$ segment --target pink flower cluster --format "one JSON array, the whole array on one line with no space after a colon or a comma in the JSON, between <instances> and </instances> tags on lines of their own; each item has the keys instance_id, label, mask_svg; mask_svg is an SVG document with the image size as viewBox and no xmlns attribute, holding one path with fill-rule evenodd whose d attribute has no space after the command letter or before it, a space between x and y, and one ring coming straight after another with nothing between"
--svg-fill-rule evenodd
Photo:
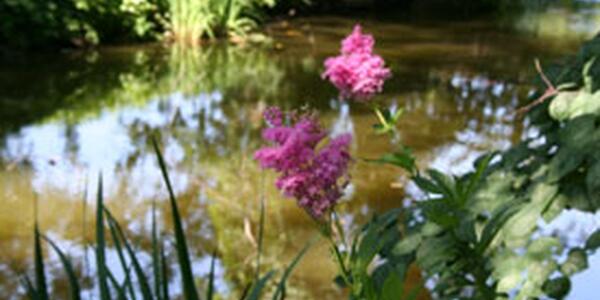
<instances>
[{"instance_id":1,"label":"pink flower cluster","mask_svg":"<svg viewBox=\"0 0 600 300\"><path fill-rule=\"evenodd\" d=\"M350 161L349 146L352 138L349 134L341 135L330 140L328 144L317 150L317 147L327 136L314 117L306 115L298 117L282 113L278 107L268 108L264 115L265 119L270 127L263 130L263 138L274 145L262 148L255 153L255 159L259 161L262 167L275 170L281 174L276 182L277 188L281 190L285 196L297 199L299 205L304 208L315 218L321 218L334 206L342 195L342 189L348 180L347 169ZM286 125L284 119L296 119L289 122L292 124Z\"/></svg>"},{"instance_id":2,"label":"pink flower cluster","mask_svg":"<svg viewBox=\"0 0 600 300\"><path fill-rule=\"evenodd\" d=\"M325 79L329 79L332 84L340 91L341 98L346 99L351 98L361 101L365 101L369 99L374 95L382 91L384 83L391 75L390 69L386 68L384 60L380 56L373 54L373 48L375 43L374 38L370 35L363 34L360 25L356 25L352 33L341 42L341 55L326 59L325 64L326 71L321 75Z\"/></svg>"}]
</instances>

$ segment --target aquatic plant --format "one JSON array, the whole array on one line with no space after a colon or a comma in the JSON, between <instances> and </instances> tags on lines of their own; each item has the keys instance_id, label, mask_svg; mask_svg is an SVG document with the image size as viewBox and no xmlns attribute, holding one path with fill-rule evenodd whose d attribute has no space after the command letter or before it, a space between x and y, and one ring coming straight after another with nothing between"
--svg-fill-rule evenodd
<instances>
[{"instance_id":1,"label":"aquatic plant","mask_svg":"<svg viewBox=\"0 0 600 300\"><path fill-rule=\"evenodd\" d=\"M156 219L156 204L152 208L152 253L151 251L153 281L148 278L147 273L125 232L104 202L102 175L100 173L96 201L96 241L94 246L96 255L96 277L99 299L136 299L136 295L141 295L143 299L170 299L174 296L169 293L170 277L166 261L164 236L158 234ZM205 296L201 298L191 267L191 259L176 198L173 191L165 162L157 142L153 139L153 144L161 171L169 196L170 211L173 219L174 247L176 252L183 295L184 299L216 299L215 286L215 260L218 252L213 253ZM26 273L20 274L22 285L30 300L50 300L52 295L46 276L42 240L46 241L58 255L68 278L71 300L81 299L81 280L77 276L70 258L52 240L41 233L37 220L37 203L34 227L34 257L35 273L34 280ZM279 300L284 298L287 280L293 270L313 243L309 242L292 260L283 271L281 277L275 285L273 300ZM276 272L272 270L263 275L257 272L256 280L248 284L248 293L242 296L242 300L259 300ZM106 253L107 249L106 226L107 224L125 279L120 283L115 276L117 270L112 269L107 262ZM132 276L137 277L137 282L133 281ZM265 212L261 211L261 220ZM264 225L261 221L261 232Z\"/></svg>"},{"instance_id":2,"label":"aquatic plant","mask_svg":"<svg viewBox=\"0 0 600 300\"><path fill-rule=\"evenodd\" d=\"M198 44L205 38L213 38L219 36L233 37L236 38L243 37L251 30L257 26L260 14L259 8L267 6L268 7L275 5L275 0L168 0L169 4L169 31L173 40L194 45Z\"/></svg>"}]
</instances>

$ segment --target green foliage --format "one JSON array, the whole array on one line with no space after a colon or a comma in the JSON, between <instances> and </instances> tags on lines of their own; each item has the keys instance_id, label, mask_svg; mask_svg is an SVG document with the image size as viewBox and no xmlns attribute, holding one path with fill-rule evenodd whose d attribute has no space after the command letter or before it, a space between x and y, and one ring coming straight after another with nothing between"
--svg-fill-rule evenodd
<instances>
[{"instance_id":1,"label":"green foliage","mask_svg":"<svg viewBox=\"0 0 600 300\"><path fill-rule=\"evenodd\" d=\"M584 248L567 248L555 237L535 236L540 219L550 222L565 209L576 209L595 213L600 207L600 113L600 64L595 63L600 49L600 38L596 38L583 46L581 51L564 65L547 68L547 77L551 84L557 87L553 96L534 108L528 115L535 133L507 150L482 156L475 164L474 170L462 176L455 176L432 170L422 173L417 170L409 153L387 154L375 162L395 165L410 171L413 182L428 196L411 207L403 235L397 234L393 239L392 253L409 258L404 264L416 263L423 271L427 279L434 281L433 296L443 299L487 299L504 298L527 299L549 297L562 300L570 290L569 277L588 268L587 256L600 246L600 235L597 231L589 239ZM546 82L539 81L539 91L550 89ZM563 263L558 260L559 256L567 256ZM535 94L531 100L535 101L542 94ZM362 281L366 284L373 280L369 277ZM388 276L390 282L398 280Z\"/></svg>"},{"instance_id":2,"label":"green foliage","mask_svg":"<svg viewBox=\"0 0 600 300\"><path fill-rule=\"evenodd\" d=\"M141 295L143 299L170 299L167 260L163 243L159 242L157 230L155 205L152 210L152 227L153 241L151 257L155 281L153 290L147 276L147 271L141 261L137 258L136 252L116 219L104 204L103 185L102 177L100 174L98 184L96 215L96 260L98 285L101 299L135 299L137 294ZM41 240L45 239L57 254L68 277L70 290L70 299L81 299L81 289L70 258L51 240L40 233L37 218L34 225L34 240L35 286L27 274L20 275L20 279L29 299L36 300L50 299L50 293L45 273L45 268ZM187 245L179 212L164 160L157 143L153 139L153 144L165 183L169 192L169 201L174 222L173 227L175 234L175 244L184 290L184 299L200 299L195 286L193 275L191 271L191 258L187 251ZM285 299L286 284L292 272L310 248L314 242L309 242L296 256L284 270L280 279L275 286L273 299L281 300ZM107 241L105 235L105 224L108 224L113 246L116 251L121 267L125 275L124 281L120 284L114 274L114 270L108 267L106 257ZM242 299L260 299L269 285L270 280L277 272L270 271L258 278L249 291ZM206 293L206 299L215 299L216 251L212 256ZM137 277L138 289L134 288L131 276L131 268ZM126 252L129 259L124 258Z\"/></svg>"},{"instance_id":3,"label":"green foliage","mask_svg":"<svg viewBox=\"0 0 600 300\"><path fill-rule=\"evenodd\" d=\"M94 0L7 0L0 3L0 38L10 42L9 46L21 47L54 46L62 47L69 46L80 47L126 40L131 41L158 40L166 32L175 40L195 44L199 43L203 38L213 38L217 36L244 37L262 21L262 9L275 5L275 0Z\"/></svg>"},{"instance_id":4,"label":"green foliage","mask_svg":"<svg viewBox=\"0 0 600 300\"><path fill-rule=\"evenodd\" d=\"M246 36L249 31L254 30L261 18L261 8L266 7L271 7L275 4L275 0L168 0L169 8L169 29L174 40L181 42L193 44L197 44L204 38L213 38L217 36L227 36L237 38Z\"/></svg>"},{"instance_id":5,"label":"green foliage","mask_svg":"<svg viewBox=\"0 0 600 300\"><path fill-rule=\"evenodd\" d=\"M154 38L162 29L164 21L165 5L162 0L143 0L139 1L127 0L66 0L62 1L54 0L10 0L0 2L0 38L18 47L31 47L48 45L67 46L71 45L78 46L92 45L101 42L109 42L121 39L141 40Z\"/></svg>"}]
</instances>

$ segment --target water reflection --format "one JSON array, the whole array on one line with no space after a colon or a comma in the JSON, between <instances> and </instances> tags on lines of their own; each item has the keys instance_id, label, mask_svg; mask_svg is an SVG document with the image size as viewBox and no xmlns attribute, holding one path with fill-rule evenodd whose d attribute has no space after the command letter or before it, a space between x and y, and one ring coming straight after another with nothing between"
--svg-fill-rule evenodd
<instances>
[{"instance_id":1,"label":"water reflection","mask_svg":"<svg viewBox=\"0 0 600 300\"><path fill-rule=\"evenodd\" d=\"M291 25L274 24L270 30L284 50L265 48L236 48L218 44L198 50L152 46L140 48L111 48L88 53L68 53L57 58L35 57L3 63L0 70L0 225L0 299L19 299L15 273L30 268L33 199L39 199L41 227L78 261L77 270L85 279L86 292L93 295L93 255L88 246L93 240L93 196L99 171L104 174L108 204L147 264L150 247L150 206L156 200L160 211L167 211L166 196L148 137L159 134L185 222L194 260L193 268L200 281L205 280L209 254L217 247L221 256L218 263L219 291L227 298L236 299L253 274L258 198L264 196L268 201L264 269L281 269L315 233L310 220L291 201L283 200L272 184L274 175L260 170L251 158L260 141L261 112L268 104L297 109L306 104L319 110L324 121L334 134L353 132L356 139L352 149L357 157L373 158L392 148L387 137L375 135L370 126L377 121L365 107L336 102L334 90L319 78L321 59L337 51L339 41L355 21L336 18L302 19ZM380 52L390 61L395 76L379 100L406 110L399 138L414 150L422 164L461 173L467 170L476 156L487 149L503 149L523 135L521 124L512 114L530 88L522 83L531 73L531 61L537 56L552 58L567 52L569 47L548 47L543 37L532 41L492 23L442 24L379 23L367 20L365 26L379 36ZM374 212L397 206L399 202L414 195L410 188L401 189L405 177L395 169L357 162L352 166L353 182L350 195L341 207L344 225L350 229ZM339 299L341 293L332 283L334 269L325 245L319 245L308 254L291 280L288 295L291 299ZM56 294L67 284L59 264L51 253L50 272ZM158 214L166 245L172 245L169 214ZM172 284L178 282L173 253L169 253ZM113 249L108 251L109 264L119 266ZM288 38L286 26L295 26L300 33ZM412 270L411 279L417 285L418 271ZM33 73L31 63L38 66Z\"/></svg>"}]
</instances>

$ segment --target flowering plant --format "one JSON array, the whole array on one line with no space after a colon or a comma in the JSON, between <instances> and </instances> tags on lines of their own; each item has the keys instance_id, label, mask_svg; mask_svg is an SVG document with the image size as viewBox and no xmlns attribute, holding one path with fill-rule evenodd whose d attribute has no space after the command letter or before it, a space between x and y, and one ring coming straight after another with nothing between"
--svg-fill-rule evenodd
<instances>
[{"instance_id":1,"label":"flowering plant","mask_svg":"<svg viewBox=\"0 0 600 300\"><path fill-rule=\"evenodd\" d=\"M583 245L568 247L558 237L541 235L540 219L549 222L568 209L596 212L600 209L600 161L596 150L600 142L600 116L598 92L600 88L599 64L595 64L600 37L584 46L573 63L563 66L559 76L546 77L538 66L543 82L539 88L553 93L532 94L532 104L526 106L532 126L537 127L537 137L526 139L505 151L484 154L475 162L474 170L461 176L455 176L435 170L420 171L410 150L395 139L399 151L386 154L370 162L390 164L404 169L424 198L375 217L347 239L335 213L335 207L349 178L346 173L351 160L349 150L350 136L344 135L332 139L326 144L327 134L318 124L314 116L294 116L271 108L264 115L271 127L264 130L263 137L275 145L258 150L255 156L262 166L280 172L276 185L286 196L294 198L325 229L321 231L329 241L339 269L338 284L349 289L351 299L415 299L418 289L408 293L403 289L405 276L410 265L417 265L428 283L432 297L443 299L519 299L544 298L563 299L571 288L570 276L587 268L587 256L600 247L600 229L592 234ZM340 55L326 60L323 76L338 88L341 99L371 104L380 123L375 127L378 133L395 133L402 110L394 112L379 108L371 99L383 89L384 82L392 75L382 58L373 53L374 39L357 25L352 33L343 40Z\"/></svg>"}]
</instances>

